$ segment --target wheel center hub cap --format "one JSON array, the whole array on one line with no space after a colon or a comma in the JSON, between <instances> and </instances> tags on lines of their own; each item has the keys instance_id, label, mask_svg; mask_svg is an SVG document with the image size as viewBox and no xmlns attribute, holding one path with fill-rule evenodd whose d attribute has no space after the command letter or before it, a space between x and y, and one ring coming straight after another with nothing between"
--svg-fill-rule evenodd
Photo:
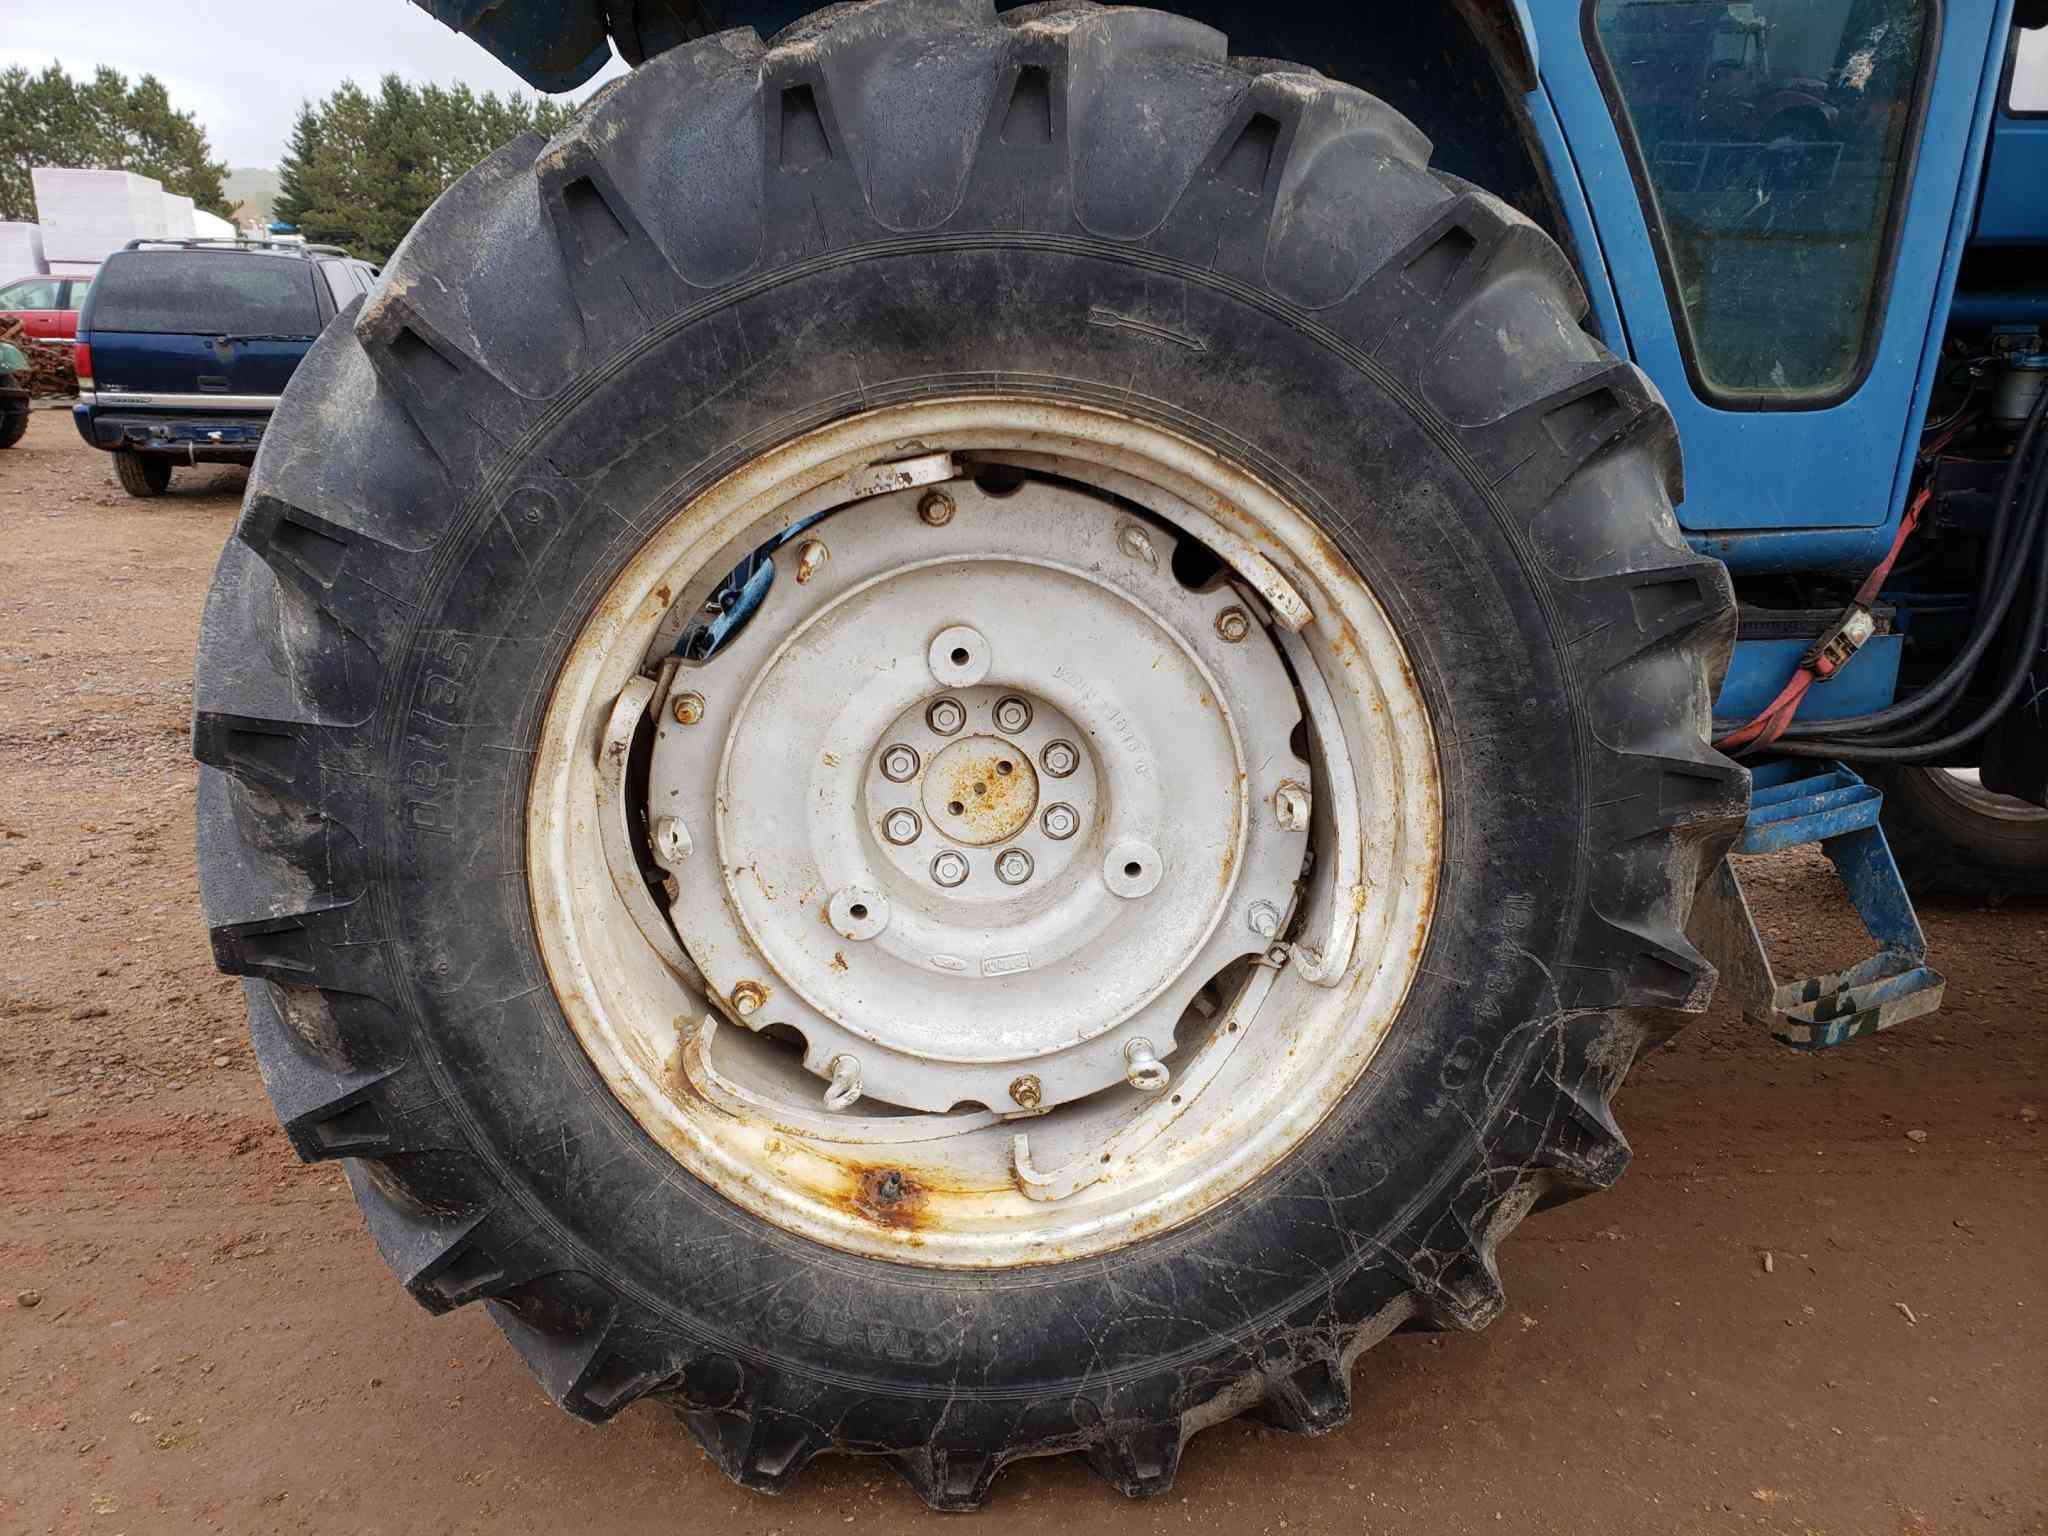
<instances>
[{"instance_id":1,"label":"wheel center hub cap","mask_svg":"<svg viewBox=\"0 0 2048 1536\"><path fill-rule=\"evenodd\" d=\"M1038 802L1038 779L1029 757L1014 743L994 736L975 736L949 744L934 758L924 778L922 799L933 825L949 839L969 847L983 847L1014 838L1030 821Z\"/></svg>"}]
</instances>

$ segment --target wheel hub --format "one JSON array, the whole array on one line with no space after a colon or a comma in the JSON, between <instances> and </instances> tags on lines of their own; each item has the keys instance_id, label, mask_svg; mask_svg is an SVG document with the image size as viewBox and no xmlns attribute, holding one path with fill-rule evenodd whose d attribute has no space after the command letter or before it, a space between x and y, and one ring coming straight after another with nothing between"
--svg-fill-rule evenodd
<instances>
[{"instance_id":1,"label":"wheel hub","mask_svg":"<svg viewBox=\"0 0 2048 1536\"><path fill-rule=\"evenodd\" d=\"M800 1035L807 1069L843 1088L856 1062L861 1100L936 1113L964 1104L1014 1114L1019 1076L1035 1077L1040 1110L1123 1083L1156 1092L1186 1004L1227 963L1266 945L1249 911L1289 909L1307 835L1252 810L1302 767L1285 748L1301 711L1273 642L1218 621L1243 607L1232 587L1189 588L1172 575L1172 534L1142 527L1101 498L1043 483L998 498L965 481L951 491L955 514L937 529L918 516L916 492L878 497L835 514L804 547L830 536L832 557L799 582L805 555L787 544L775 554L779 630L751 624L689 688L705 698L703 719L685 726L663 711L650 771L650 812L716 828L717 860L685 864L677 909L695 918L682 937L721 998L751 983L764 1001L738 1023ZM715 689L714 674L746 686Z\"/></svg>"}]
</instances>

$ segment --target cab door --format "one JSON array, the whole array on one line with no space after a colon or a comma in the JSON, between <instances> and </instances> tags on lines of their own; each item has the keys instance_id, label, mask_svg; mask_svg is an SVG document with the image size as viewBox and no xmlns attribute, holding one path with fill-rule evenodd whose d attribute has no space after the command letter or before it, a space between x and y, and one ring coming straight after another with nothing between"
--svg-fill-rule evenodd
<instances>
[{"instance_id":1,"label":"cab door","mask_svg":"<svg viewBox=\"0 0 2048 1536\"><path fill-rule=\"evenodd\" d=\"M71 316L63 309L61 300L65 282L62 277L35 277L14 282L0 289L0 311L20 319L29 338L41 341L54 341L71 335Z\"/></svg>"},{"instance_id":2,"label":"cab door","mask_svg":"<svg viewBox=\"0 0 2048 1536\"><path fill-rule=\"evenodd\" d=\"M2010 0L1977 6L1915 0L1540 0L1531 8L1544 94L1584 207L1612 302L1597 305L1622 331L1609 339L1654 377L1678 421L1687 475L1680 520L1698 545L1743 570L1870 565L1880 556L1900 513L1982 163L1986 126L2010 21Z\"/></svg>"}]
</instances>

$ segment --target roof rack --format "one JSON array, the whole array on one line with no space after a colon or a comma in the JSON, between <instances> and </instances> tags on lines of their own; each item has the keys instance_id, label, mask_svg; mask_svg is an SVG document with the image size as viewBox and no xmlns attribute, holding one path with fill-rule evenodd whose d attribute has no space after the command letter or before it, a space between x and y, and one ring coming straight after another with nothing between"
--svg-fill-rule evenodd
<instances>
[{"instance_id":1,"label":"roof rack","mask_svg":"<svg viewBox=\"0 0 2048 1536\"><path fill-rule=\"evenodd\" d=\"M145 237L128 241L122 249L131 250L151 248L196 249L215 248L272 250L346 257L350 254L342 247L326 244L310 244L302 241L268 240L220 237Z\"/></svg>"}]
</instances>

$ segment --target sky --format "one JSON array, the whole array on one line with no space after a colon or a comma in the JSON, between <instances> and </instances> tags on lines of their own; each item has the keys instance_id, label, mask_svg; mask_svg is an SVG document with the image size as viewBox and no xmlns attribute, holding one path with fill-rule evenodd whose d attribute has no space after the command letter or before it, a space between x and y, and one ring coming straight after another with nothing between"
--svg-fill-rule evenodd
<instances>
[{"instance_id":1,"label":"sky","mask_svg":"<svg viewBox=\"0 0 2048 1536\"><path fill-rule=\"evenodd\" d=\"M301 100L318 100L348 78L367 88L392 71L418 83L467 83L475 90L534 94L510 70L406 0L178 0L94 0L80 4L45 4L35 0L0 0L0 69L17 63L35 70L57 61L76 78L106 64L132 77L154 72L164 83L175 108L193 112L209 135L216 156L233 166L275 166ZM605 71L574 93L579 100L625 66L615 57Z\"/></svg>"}]
</instances>

